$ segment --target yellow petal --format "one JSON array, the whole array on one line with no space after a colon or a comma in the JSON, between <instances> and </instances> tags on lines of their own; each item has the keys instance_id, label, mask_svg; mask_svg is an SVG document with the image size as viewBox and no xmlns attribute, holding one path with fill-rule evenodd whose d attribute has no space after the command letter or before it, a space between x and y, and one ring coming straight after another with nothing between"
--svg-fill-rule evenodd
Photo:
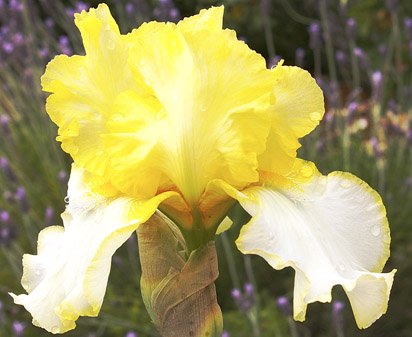
<instances>
[{"instance_id":1,"label":"yellow petal","mask_svg":"<svg viewBox=\"0 0 412 337\"><path fill-rule=\"evenodd\" d=\"M275 102L271 110L272 123L266 150L259 158L259 167L262 171L269 172L275 172L281 175L287 175L292 169L296 155L296 151L300 146L298 139L304 136L310 132L318 125L324 114L324 101L322 91L308 72L297 67L284 66L280 64L271 70L273 77L273 90L275 98Z\"/></svg>"},{"instance_id":2,"label":"yellow petal","mask_svg":"<svg viewBox=\"0 0 412 337\"><path fill-rule=\"evenodd\" d=\"M212 7L208 9L202 9L198 14L184 19L177 24L178 28L182 31L204 30L213 31L218 31L222 30L223 20L224 7L220 6L218 7Z\"/></svg>"},{"instance_id":3,"label":"yellow petal","mask_svg":"<svg viewBox=\"0 0 412 337\"><path fill-rule=\"evenodd\" d=\"M12 295L16 303L24 306L33 315L33 324L43 328L53 333L62 333L75 328L75 322L79 316L97 316L103 301L110 269L112 255L123 242L127 240L140 224L144 222L154 213L160 202L173 195L173 192L164 193L148 200L138 200L130 198L106 198L92 192L84 182L82 169L73 168L70 178L68 196L70 200L66 210L62 215L64 227L58 226L49 227L41 231L39 235L37 255L24 255L22 284L28 294Z\"/></svg>"},{"instance_id":4,"label":"yellow petal","mask_svg":"<svg viewBox=\"0 0 412 337\"><path fill-rule=\"evenodd\" d=\"M153 22L143 25L128 35L121 35L105 4L76 16L76 23L82 34L86 52L86 56L58 57L49 64L42 80L44 89L52 93L48 99L47 110L59 127L59 136L63 149L71 154L76 164L88 170L88 184L106 196L119 195L150 197L167 187L180 192L187 204L178 207L196 208L200 202L205 206L210 202L202 200L202 195L210 195L205 189L210 180L223 179L239 189L259 180L258 157L265 149L270 126L269 106L273 103L273 75L266 68L264 59L236 37L233 31L222 29L223 7L214 7L182 21L178 25Z\"/></svg>"},{"instance_id":5,"label":"yellow petal","mask_svg":"<svg viewBox=\"0 0 412 337\"><path fill-rule=\"evenodd\" d=\"M268 109L271 97L271 74L265 67L264 59L252 51L243 43L219 28L214 19L221 10L213 9L202 13L199 18L186 21L180 25L151 23L133 32L136 42L131 51L130 63L134 72L140 74L164 108L166 115L163 119L164 127L161 129L157 157L164 158L161 169L191 203L198 200L210 179L221 178L236 186L243 186L258 180L257 165L257 155L264 151L266 138L268 131ZM198 20L203 21L197 26Z\"/></svg>"},{"instance_id":6,"label":"yellow petal","mask_svg":"<svg viewBox=\"0 0 412 337\"><path fill-rule=\"evenodd\" d=\"M389 255L390 234L385 209L378 194L364 182L349 173L336 172L323 176L315 172L305 183L286 188L268 185L248 188L241 192L219 183L232 197L236 198L252 217L251 221L243 227L236 243L242 253L261 255L274 269L282 269L289 266L295 268L294 309L294 318L301 321L305 319L307 304L317 301L330 303L332 286L342 285L350 300L357 324L361 328L367 328L386 311L395 270L389 273L381 273ZM303 176L307 175L311 169L310 165L302 163Z\"/></svg>"},{"instance_id":7,"label":"yellow petal","mask_svg":"<svg viewBox=\"0 0 412 337\"><path fill-rule=\"evenodd\" d=\"M117 95L126 89L133 89L136 84L127 65L128 45L123 39L116 24L109 11L107 5L102 4L96 9L91 9L76 15L75 22L81 32L86 52L85 56L71 56L59 55L49 63L42 78L42 84L43 90L52 93L47 100L46 109L51 118L59 127L59 135L57 139L62 142L62 148L71 155L76 163L99 177L106 175L109 159L105 154L105 149L100 135L105 132L107 119L110 115Z\"/></svg>"}]
</instances>

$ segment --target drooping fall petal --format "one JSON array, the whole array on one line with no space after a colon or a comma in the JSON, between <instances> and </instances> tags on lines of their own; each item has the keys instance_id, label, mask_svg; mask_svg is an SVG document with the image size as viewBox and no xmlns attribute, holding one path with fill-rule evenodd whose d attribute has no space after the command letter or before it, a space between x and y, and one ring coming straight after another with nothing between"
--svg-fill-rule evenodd
<instances>
[{"instance_id":1,"label":"drooping fall petal","mask_svg":"<svg viewBox=\"0 0 412 337\"><path fill-rule=\"evenodd\" d=\"M79 316L97 316L101 306L105 292L111 264L111 257L120 245L127 240L140 224L148 219L155 211L161 201L173 194L173 192L165 193L148 200L138 200L130 198L106 198L93 192L83 183L83 169L73 168L70 179L68 192L69 202L65 211L62 215L64 227L56 226L46 228L39 233L37 255L24 254L22 284L28 294L12 295L16 303L24 306L33 315L33 324L44 328L53 333L62 333L75 328L75 322Z\"/></svg>"},{"instance_id":2,"label":"drooping fall petal","mask_svg":"<svg viewBox=\"0 0 412 337\"><path fill-rule=\"evenodd\" d=\"M269 185L252 187L240 192L225 187L253 217L243 228L236 243L242 253L261 255L274 269L282 269L289 266L295 268L294 305L294 318L301 321L305 319L307 304L317 301L324 302L331 302L331 290L334 285L342 285L350 300L357 324L361 328L367 328L386 311L395 270L389 273L380 273L389 255L390 234L385 209L378 194L364 182L349 173L335 172L325 176L312 172L312 178L305 183L286 188L281 188ZM308 170L314 165L307 165Z\"/></svg>"}]
</instances>

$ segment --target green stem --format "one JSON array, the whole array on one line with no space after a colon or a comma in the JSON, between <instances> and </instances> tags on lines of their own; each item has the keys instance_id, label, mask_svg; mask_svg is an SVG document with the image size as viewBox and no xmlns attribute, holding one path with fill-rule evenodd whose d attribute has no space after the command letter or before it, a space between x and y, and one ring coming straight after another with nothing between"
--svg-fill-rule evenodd
<instances>
[{"instance_id":1,"label":"green stem","mask_svg":"<svg viewBox=\"0 0 412 337\"><path fill-rule=\"evenodd\" d=\"M240 289L240 283L239 278L237 273L235 261L233 256L231 246L229 241L227 237L227 233L223 232L220 236L221 236L221 238L227 263L228 264L229 272L234 288Z\"/></svg>"},{"instance_id":2,"label":"green stem","mask_svg":"<svg viewBox=\"0 0 412 337\"><path fill-rule=\"evenodd\" d=\"M298 332L296 323L290 315L288 318L288 321L289 327L291 334L291 336L294 337L299 337L299 333Z\"/></svg>"},{"instance_id":3,"label":"green stem","mask_svg":"<svg viewBox=\"0 0 412 337\"><path fill-rule=\"evenodd\" d=\"M329 25L327 17L327 13L326 0L321 0L320 2L321 24L324 32L324 36L326 47L326 53L329 73L333 84L337 86L337 74L336 67L334 59L333 45L332 43Z\"/></svg>"},{"instance_id":4,"label":"green stem","mask_svg":"<svg viewBox=\"0 0 412 337\"><path fill-rule=\"evenodd\" d=\"M265 1L264 0L260 2L260 5L262 17L264 32L265 40L269 58L272 60L275 56L276 54L273 36L272 29L271 30L270 16L268 15L268 11L266 7Z\"/></svg>"}]
</instances>

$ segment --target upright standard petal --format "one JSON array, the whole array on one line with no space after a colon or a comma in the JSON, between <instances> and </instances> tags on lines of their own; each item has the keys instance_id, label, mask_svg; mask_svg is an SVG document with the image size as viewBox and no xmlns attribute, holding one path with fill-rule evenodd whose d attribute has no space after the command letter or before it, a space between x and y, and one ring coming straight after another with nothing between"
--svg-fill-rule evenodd
<instances>
[{"instance_id":1,"label":"upright standard petal","mask_svg":"<svg viewBox=\"0 0 412 337\"><path fill-rule=\"evenodd\" d=\"M127 63L129 45L121 34L106 4L101 4L95 9L91 9L75 15L75 22L81 33L86 54L70 56L58 55L48 64L45 73L41 79L43 90L52 94L47 99L46 110L50 117L59 127L57 140L62 143L62 149L71 155L74 161L79 165L87 169L93 175L97 175L103 184L111 181L107 176L109 161L101 134L106 133L106 125L108 118L112 115L116 98L120 93L127 89L131 90L137 85L138 79L133 79Z\"/></svg>"},{"instance_id":2,"label":"upright standard petal","mask_svg":"<svg viewBox=\"0 0 412 337\"><path fill-rule=\"evenodd\" d=\"M243 227L236 243L239 249L244 253L261 255L275 270L290 266L295 269L294 308L294 319L303 321L305 318L307 304L317 301L324 302L331 302L331 290L334 285L342 285L349 298L359 328L366 328L386 312L387 305L395 271L380 274L389 255L390 234L385 209L378 194L364 182L349 173L335 172L325 176L315 173L308 183L287 188L280 188L269 186L252 187L240 192L226 187L226 191L239 201L242 206L252 215L251 221ZM312 165L306 165L308 170Z\"/></svg>"},{"instance_id":3,"label":"upright standard petal","mask_svg":"<svg viewBox=\"0 0 412 337\"><path fill-rule=\"evenodd\" d=\"M264 151L268 130L269 115L268 111L271 101L271 72L266 69L264 60L261 56L249 49L245 43L236 39L232 31L222 30L221 25L223 12L222 8L212 8L182 22L177 25L156 23L145 24L130 34L135 42L131 48L129 62L134 74L141 77L150 88L162 108L157 115L158 123L156 136L158 144L152 153L155 160L144 163L153 165L151 171L160 170L182 193L189 203L195 203L201 196L208 182L213 179L220 178L239 188L259 180L257 169L258 165L257 156ZM138 111L129 111L127 115L132 116ZM129 165L134 165L138 160L132 160ZM126 146L126 140L122 144Z\"/></svg>"},{"instance_id":4,"label":"upright standard petal","mask_svg":"<svg viewBox=\"0 0 412 337\"><path fill-rule=\"evenodd\" d=\"M24 306L33 315L33 324L41 327L53 333L62 333L75 328L75 322L79 316L97 316L101 306L105 292L111 264L111 257L120 245L135 231L139 224L143 223L154 213L160 202L171 196L172 192L161 194L149 200L137 200L129 198L105 198L90 191L83 181L83 169L73 168L70 179L68 192L69 202L66 210L62 215L64 227L54 226L46 228L40 232L38 240L38 250L37 255L24 255L22 284L28 294L12 295L16 303Z\"/></svg>"},{"instance_id":5,"label":"upright standard petal","mask_svg":"<svg viewBox=\"0 0 412 337\"><path fill-rule=\"evenodd\" d=\"M324 100L322 91L310 73L297 67L285 66L281 63L271 70L272 76L272 89L275 97L275 101L270 110L271 114L271 129L268 137L266 149L259 157L259 168L261 172L269 173L282 176L289 174L295 165L296 151L300 146L299 139L312 131L318 125L324 114Z\"/></svg>"},{"instance_id":6,"label":"upright standard petal","mask_svg":"<svg viewBox=\"0 0 412 337\"><path fill-rule=\"evenodd\" d=\"M145 24L125 36L121 34L106 5L102 5L76 16L76 23L82 35L86 56L59 56L50 62L42 79L43 89L51 93L47 102L47 111L59 128L59 138L63 149L71 155L75 163L87 170L89 183L93 190L108 197L123 195L148 199L161 191L172 190L180 192L182 196L179 206L169 204L169 215L184 208L189 211L177 219L189 227L194 221L191 213L199 212L201 217L210 219L211 226L223 216L224 208L214 218L198 207L217 203L212 200L202 200L212 195L205 190L209 180L222 179L239 189L259 180L258 157L265 149L270 126L269 108L273 102L273 75L266 67L264 58L249 48L244 42L237 39L234 31L222 29L223 7L213 7L177 24L152 22Z\"/></svg>"}]
</instances>

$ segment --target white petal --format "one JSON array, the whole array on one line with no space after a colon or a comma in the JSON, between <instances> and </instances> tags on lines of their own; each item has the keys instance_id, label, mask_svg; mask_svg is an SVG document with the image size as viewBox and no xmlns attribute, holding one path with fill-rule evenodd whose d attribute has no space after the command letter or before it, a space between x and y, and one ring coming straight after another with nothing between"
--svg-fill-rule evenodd
<instances>
[{"instance_id":1,"label":"white petal","mask_svg":"<svg viewBox=\"0 0 412 337\"><path fill-rule=\"evenodd\" d=\"M111 265L111 257L120 245L127 239L140 223L145 222L155 211L159 203L171 194L165 193L149 200L139 201L129 198L105 198L91 192L83 182L83 170L73 167L69 183L68 195L70 200L66 210L62 215L64 227L56 226L46 228L40 232L38 240L38 255L24 255L22 284L28 294L12 295L16 303L24 306L33 315L33 323L53 333L62 333L75 328L75 322L79 316L96 316L100 310L105 292Z\"/></svg>"},{"instance_id":2,"label":"white petal","mask_svg":"<svg viewBox=\"0 0 412 337\"><path fill-rule=\"evenodd\" d=\"M335 172L326 177L319 175L299 189L287 190L265 187L253 187L240 193L231 193L252 216L251 221L243 227L237 242L238 248L244 253L257 254L263 257L274 269L281 269L289 265L296 269L294 295L294 317L298 320L304 320L307 304L317 301L324 302L331 302L331 290L334 285L342 285L350 300L357 323L360 328L366 328L387 311L387 304L395 270L388 274L380 273L389 255L390 234L385 209L378 194L361 180L348 173Z\"/></svg>"}]
</instances>

